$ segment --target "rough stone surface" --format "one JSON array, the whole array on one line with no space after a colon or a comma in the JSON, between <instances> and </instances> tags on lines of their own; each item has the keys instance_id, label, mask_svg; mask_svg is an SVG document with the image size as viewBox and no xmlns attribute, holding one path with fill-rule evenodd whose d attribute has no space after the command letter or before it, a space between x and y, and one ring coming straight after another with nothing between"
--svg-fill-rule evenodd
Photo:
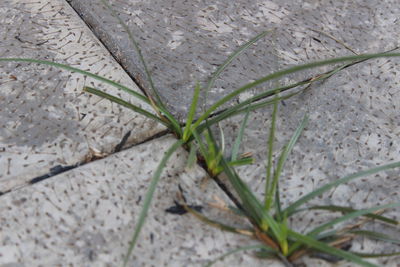
<instances>
[{"instance_id":1,"label":"rough stone surface","mask_svg":"<svg viewBox=\"0 0 400 267\"><path fill-rule=\"evenodd\" d=\"M135 103L141 104L131 97L109 86L104 87L92 79L47 66L22 63L8 63L0 62L0 193L23 184L33 178L49 173L51 168L59 166L68 166L86 161L96 154L110 153L128 131L132 131L128 144L140 142L162 130L160 126L126 109L99 98L83 93L82 89L84 85L99 87L113 94L118 94ZM139 91L136 86L66 2L61 0L51 1L46 0L30 1L20 1L6 0L0 2L0 57L17 57L49 60L74 66L109 78Z\"/></svg>"},{"instance_id":2,"label":"rough stone surface","mask_svg":"<svg viewBox=\"0 0 400 267\"><path fill-rule=\"evenodd\" d=\"M132 148L100 160L61 174L43 182L8 193L0 197L0 266L121 266L123 257L126 253L147 187L155 170L165 151L175 142L174 138L165 137ZM189 204L203 205L205 211L210 209L206 202L212 201L212 196L217 195L224 199L219 189L210 181L204 182L205 172L200 168L185 170L187 153L181 149L174 154L164 170L150 212L133 257L128 266L201 266L230 249L253 243L249 238L230 233L226 233L204 224L190 215L174 215L164 212L177 201L178 185L182 188ZM255 264L261 267L264 262L257 260L250 254L241 253L228 257L214 266L231 266ZM274 266L281 266L280 263L270 263Z\"/></svg>"},{"instance_id":3,"label":"rough stone surface","mask_svg":"<svg viewBox=\"0 0 400 267\"><path fill-rule=\"evenodd\" d=\"M161 94L181 118L187 109L195 80L204 83L209 74L239 45L261 31L275 28L274 34L259 42L238 59L222 76L210 94L211 102L244 83L279 68L326 57L353 54L348 48L319 31L330 34L359 53L380 51L397 47L399 5L394 1L348 1L344 2L308 1L297 3L290 1L149 1L119 0L112 3L137 36ZM163 153L174 142L171 137L158 139L64 173L42 182L20 188L0 196L0 266L118 266L127 248L147 185ZM319 186L350 173L400 159L399 89L398 60L386 59L372 61L350 68L325 82L315 84L306 92L280 105L275 149L277 153L290 137L305 112L310 114L310 123L286 164L280 183L283 206ZM0 83L1 119L5 126L0 131L0 169L1 191L20 185L58 165L68 165L83 161L93 148L109 153L135 123L131 144L160 130L137 118L132 113L98 99L81 94L81 87L94 81L79 76L40 66L21 64L3 65ZM161 180L149 219L130 265L135 266L199 266L233 248L254 243L248 238L215 230L192 217L167 215L163 210L173 205L180 183L190 203L204 205L208 213L216 212L206 205L216 195L226 200L213 183L203 181L204 172L198 168L188 171L183 168L188 154L180 150L171 160ZM54 60L83 67L133 86L78 18L62 1L6 1L0 4L2 38L0 45L0 57L20 56ZM399 201L399 170L393 170L339 187L313 202L319 204L332 203L352 206L358 208ZM134 51L120 27L98 0L69 0L139 83L146 85ZM251 114L242 150L252 152L256 159L255 165L237 169L251 187L262 196L265 154L271 110L267 108ZM299 214L290 220L291 226L302 232L332 216L319 212ZM265 266L273 263L258 260L250 253L233 255L215 266ZM398 247L364 239L359 239L352 243L352 249L364 252L399 251ZM241 117L222 123L228 145L235 136ZM322 72L325 68L289 76L278 83L285 84ZM379 230L399 239L399 231L380 224L369 224L370 229ZM246 223L223 213L218 217L224 222L246 227ZM305 258L305 266L329 266L333 265L318 259ZM381 266L396 266L399 258L371 260ZM262 86L236 99L240 101L267 87ZM399 220L399 209L387 213ZM352 266L342 262L333 266Z\"/></svg>"},{"instance_id":4,"label":"rough stone surface","mask_svg":"<svg viewBox=\"0 0 400 267\"><path fill-rule=\"evenodd\" d=\"M347 48L318 31L329 34L342 41L358 53L375 52L394 48L398 43L398 1L338 1L334 2L320 1L262 1L258 0L246 1L171 1L155 0L147 1L125 0L108 0L121 18L130 28L141 47L159 91L177 114L182 116L189 105L193 90L196 81L205 82L218 65L238 46L262 31L274 31L250 49L223 73L210 95L209 103L250 80L261 77L275 70L286 66L334 56L340 56L352 54ZM79 12L94 31L107 45L119 61L123 63L133 75L138 76L138 82L146 82L134 49L121 26L100 0L70 0L72 6Z\"/></svg>"},{"instance_id":5,"label":"rough stone surface","mask_svg":"<svg viewBox=\"0 0 400 267\"><path fill-rule=\"evenodd\" d=\"M397 1L301 1L207 1L139 1L121 0L110 1L117 12L135 34L149 65L158 89L175 112L182 118L188 108L196 79L204 84L209 76L236 47L262 31L274 29L273 33L259 42L238 59L223 73L210 94L208 104L247 82L263 76L277 69L325 58L390 50L397 47L400 33L398 15L400 6ZM305 113L309 114L310 122L286 164L281 180L282 200L285 204L328 182L352 173L379 165L400 160L399 74L399 59L380 59L369 61L349 68L322 83L315 83L305 92L280 105L275 149L277 153L289 139ZM399 201L399 169L355 181L325 194L323 200L319 199L315 203L349 205L358 208ZM131 73L140 77L139 81L144 80L134 51L121 27L99 0L74 1L70 2ZM239 168L239 172L258 193L262 196L266 145L271 113L270 107L252 114L246 133L243 151L253 152L257 160L255 166ZM368 251L391 251L399 249L393 246L386 247L373 242L364 240L353 244L353 248ZM280 80L278 84L287 84L317 75L329 68L326 67L295 74ZM227 143L233 140L241 118L237 118L223 124ZM304 223L298 229L304 231L313 224L328 218L320 214L310 214L299 219ZM248 92L235 101L241 101L270 86L266 85ZM400 210L396 209L387 214L398 219ZM388 228L374 224L373 228L391 232ZM398 258L384 263L394 265ZM393 235L400 238L396 230Z\"/></svg>"}]
</instances>

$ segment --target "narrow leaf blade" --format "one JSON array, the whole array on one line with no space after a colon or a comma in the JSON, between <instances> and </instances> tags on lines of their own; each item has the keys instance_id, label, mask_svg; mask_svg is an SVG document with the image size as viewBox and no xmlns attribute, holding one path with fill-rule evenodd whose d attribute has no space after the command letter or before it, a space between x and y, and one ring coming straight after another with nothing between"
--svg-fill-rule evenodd
<instances>
[{"instance_id":1,"label":"narrow leaf blade","mask_svg":"<svg viewBox=\"0 0 400 267\"><path fill-rule=\"evenodd\" d=\"M123 266L126 266L133 251L142 228L145 222L146 217L157 185L161 176L163 170L167 162L172 155L179 147L183 145L183 140L178 140L167 150L164 156L156 169L150 184L146 193L141 211L137 222L133 236L129 244L129 247L126 256L124 257L124 261Z\"/></svg>"},{"instance_id":2,"label":"narrow leaf blade","mask_svg":"<svg viewBox=\"0 0 400 267\"><path fill-rule=\"evenodd\" d=\"M242 122L240 127L239 132L235 140L232 150L231 157L231 161L236 161L239 151L240 145L242 141L244 135L244 131L247 124L248 118L250 113L251 112L247 111Z\"/></svg>"},{"instance_id":3,"label":"narrow leaf blade","mask_svg":"<svg viewBox=\"0 0 400 267\"><path fill-rule=\"evenodd\" d=\"M329 254L334 255L366 267L377 267L373 264L365 261L361 258L357 256L352 253L341 250L328 245L313 238L305 235L303 235L289 229L288 228L288 232L289 236L297 240L297 241L315 249Z\"/></svg>"},{"instance_id":4,"label":"narrow leaf blade","mask_svg":"<svg viewBox=\"0 0 400 267\"><path fill-rule=\"evenodd\" d=\"M289 216L294 213L296 209L300 206L304 204L308 201L339 185L361 177L374 174L378 172L392 169L400 167L400 162L396 162L384 165L367 170L356 173L334 181L312 192L307 194L296 201L287 207L283 212L286 212Z\"/></svg>"},{"instance_id":5,"label":"narrow leaf blade","mask_svg":"<svg viewBox=\"0 0 400 267\"><path fill-rule=\"evenodd\" d=\"M191 107L190 105L188 116L186 120L186 125L183 134L183 140L186 141L188 140L191 134L191 128L192 124L195 114L197 106L198 99L200 91L200 85L201 84L197 83L196 84L192 100Z\"/></svg>"}]
</instances>

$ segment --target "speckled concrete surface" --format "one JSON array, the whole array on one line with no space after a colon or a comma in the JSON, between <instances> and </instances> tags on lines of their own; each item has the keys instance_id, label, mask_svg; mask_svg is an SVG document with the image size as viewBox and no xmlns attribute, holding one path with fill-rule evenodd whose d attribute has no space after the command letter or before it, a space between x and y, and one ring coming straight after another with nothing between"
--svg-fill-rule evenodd
<instances>
[{"instance_id":1,"label":"speckled concrete surface","mask_svg":"<svg viewBox=\"0 0 400 267\"><path fill-rule=\"evenodd\" d=\"M367 1L270 1L253 0L249 1L200 1L173 1L153 0L149 1L125 0L108 0L134 34L141 47L159 91L177 114L182 115L189 105L193 90L196 81L204 82L224 59L239 45L262 31L270 30L274 31L238 59L223 74L210 95L209 103L249 80L258 78L275 70L286 66L328 57L353 54L347 48L317 31L322 31L331 35L344 42L357 53L374 52L394 48L398 43L398 38L400 22L398 18L399 10L398 0L384 1L371 0ZM99 0L69 0L72 6L76 9L121 62L144 83L144 78L134 50L122 28Z\"/></svg>"},{"instance_id":2,"label":"speckled concrete surface","mask_svg":"<svg viewBox=\"0 0 400 267\"><path fill-rule=\"evenodd\" d=\"M123 94L109 86L105 88L94 80L66 71L41 65L21 63L8 63L0 62L0 193L21 185L33 178L49 173L52 167L73 165L82 162L91 157L94 151L99 154L112 152L114 148L128 131L132 132L127 144L140 142L162 130L160 126L126 109L82 92L83 85L97 86L115 94ZM71 65L115 80L139 92L137 87L95 37L70 6L64 0L40 0L36 1L6 0L0 2L0 57L17 57L43 59ZM124 94L125 98L137 103L135 99Z\"/></svg>"},{"instance_id":3,"label":"speckled concrete surface","mask_svg":"<svg viewBox=\"0 0 400 267\"><path fill-rule=\"evenodd\" d=\"M54 177L40 183L0 196L0 266L120 266L135 226L134 222L141 208L142 200L153 173L166 150L173 144L174 138L164 137L135 147ZM239 245L252 244L249 238L220 231L205 225L190 215L179 216L166 213L165 209L171 207L177 199L178 184L182 187L189 203L203 205L206 211L209 207L205 203L212 201L212 196L217 195L223 197L212 181L204 184L204 171L197 167L185 171L187 153L180 149L172 157L160 181L147 222L129 266L200 266L217 257L222 253ZM237 254L214 266L234 266L238 264L262 266L265 262L257 261L253 256L246 254ZM274 266L281 266L280 263L270 263Z\"/></svg>"},{"instance_id":4,"label":"speckled concrete surface","mask_svg":"<svg viewBox=\"0 0 400 267\"><path fill-rule=\"evenodd\" d=\"M225 72L210 95L213 100L244 83L282 67L326 57L353 54L350 50L318 31L323 31L344 42L357 53L381 51L398 46L399 26L397 1L352 1L329 3L325 1L244 1L207 3L200 1L149 1L117 0L115 7L137 35L161 93L176 113L183 115L190 100L193 84L197 80L203 82L210 73L238 45L263 30L275 28L275 33L259 42ZM118 266L127 246L146 186L164 151L174 140L169 137L164 137L74 169L42 182L17 189L0 197L0 266ZM399 89L398 60L374 60L351 68L324 83L314 84L309 91L280 105L276 152L290 137L305 112L310 113L310 123L287 163L281 186L284 204L329 181L353 172L400 159ZM130 145L158 132L160 128L115 105L81 94L82 85L94 81L54 69L21 64L2 65L0 100L5 130L0 129L0 172L1 191L16 187L48 171L52 166L75 164L90 154L90 148L110 153L126 132L133 129ZM212 182L203 183L204 172L198 168L189 171L184 169L185 151L179 151L171 161L161 181L153 208L131 265L136 266L199 266L233 248L251 243L250 238L219 232L189 216L174 216L163 211L172 205L180 183L193 203L205 205L214 195L223 196ZM18 56L48 59L84 67L132 86L133 84L68 6L60 0L44 1L7 0L0 3L2 39L0 45L0 57ZM399 170L394 170L342 186L326 194L318 203L350 204L358 208L399 201ZM134 53L121 29L97 0L70 1L113 53L139 82L143 81ZM242 150L252 152L257 160L255 166L238 169L252 188L261 194L264 171L265 145L268 135L270 109L266 108L251 115ZM260 261L250 254L233 255L215 266L231 266L280 264ZM291 223L300 232L327 218L325 213L299 214ZM397 251L397 247L361 239L352 244L353 249L364 252ZM241 117L223 123L227 141L233 138ZM284 84L324 71L320 69L293 75L279 82ZM367 226L400 238L398 229L392 230L378 223ZM306 258L305 266L332 266L327 262ZM381 266L397 266L398 258L374 261ZM261 87L237 99L242 100L265 87ZM399 219L399 209L390 211L390 215ZM333 266L352 266L341 263Z\"/></svg>"},{"instance_id":5,"label":"speckled concrete surface","mask_svg":"<svg viewBox=\"0 0 400 267\"><path fill-rule=\"evenodd\" d=\"M209 104L243 84L279 69L298 64L331 57L385 51L398 47L400 5L398 1L286 1L147 1L120 0L111 2L121 17L135 34L149 65L158 88L176 114L183 118L188 106L196 80L204 83L211 73L236 47L262 31L274 29L272 33L251 48L239 58L223 73L210 94ZM310 123L290 157L282 176L283 203L288 203L321 185L345 175L386 163L400 160L400 92L399 59L377 59L351 67L322 83L316 83L306 92L287 101L280 106L277 134L276 153L287 142L305 113L310 115ZM327 194L317 203L330 203L350 205L361 208L400 200L399 189L399 169L350 183ZM99 0L71 1L74 7L133 75L142 75L134 51L121 27ZM244 167L239 170L254 190L262 194L266 145L271 111L267 108L252 114L246 133L243 151L252 152L258 161L251 167ZM384 247L373 242L363 240L352 248L374 251L394 251L399 247ZM316 75L328 69L324 68L299 73L280 80L279 84L286 84ZM233 139L241 118L237 118L223 124L227 140ZM321 219L311 214L303 217L303 229ZM268 88L268 84L239 97L236 101L241 101L261 90ZM399 219L399 209L390 211L390 215ZM381 225L374 225L375 229L388 230ZM384 263L395 265L399 258ZM399 231L390 233L400 239Z\"/></svg>"}]
</instances>

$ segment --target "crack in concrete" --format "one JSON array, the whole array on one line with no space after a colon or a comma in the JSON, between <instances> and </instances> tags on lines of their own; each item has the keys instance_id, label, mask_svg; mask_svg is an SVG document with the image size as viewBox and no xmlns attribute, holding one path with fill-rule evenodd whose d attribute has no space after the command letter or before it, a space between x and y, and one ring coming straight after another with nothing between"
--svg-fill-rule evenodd
<instances>
[{"instance_id":1,"label":"crack in concrete","mask_svg":"<svg viewBox=\"0 0 400 267\"><path fill-rule=\"evenodd\" d=\"M101 38L101 33L97 33L99 32L93 30L93 25L89 23L71 3L71 1L66 0L67 4L74 10L77 15L82 21L90 30L92 33L96 38L104 47L109 53L110 55L118 64L124 71L133 81L135 84L146 97L148 97L150 91L145 87L143 82L141 82L140 78L137 74L136 76L132 74L131 73L123 63L121 58L117 57L109 48L110 45Z\"/></svg>"},{"instance_id":2,"label":"crack in concrete","mask_svg":"<svg viewBox=\"0 0 400 267\"><path fill-rule=\"evenodd\" d=\"M49 172L31 179L28 182L17 187L6 191L0 191L0 196L7 195L5 194L10 193L26 187L43 181L51 178L60 174L74 169L85 165L95 161L109 157L115 154L152 141L160 138L172 132L168 129L166 129L156 134L151 136L140 142L126 145L126 141L130 135L131 131L128 131L122 138L120 143L116 145L112 153L107 154L103 156L94 156L86 157L86 159L80 162L74 164L68 165L57 165L51 168Z\"/></svg>"}]
</instances>

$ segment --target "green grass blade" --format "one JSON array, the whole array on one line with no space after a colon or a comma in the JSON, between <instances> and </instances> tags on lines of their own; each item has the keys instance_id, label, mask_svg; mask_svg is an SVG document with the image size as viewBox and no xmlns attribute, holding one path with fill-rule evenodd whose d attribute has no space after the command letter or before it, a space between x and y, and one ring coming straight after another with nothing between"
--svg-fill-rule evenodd
<instances>
[{"instance_id":1,"label":"green grass blade","mask_svg":"<svg viewBox=\"0 0 400 267\"><path fill-rule=\"evenodd\" d=\"M221 145L220 144L221 156L225 151L225 137L224 132L220 124L218 124L218 128L220 133L220 143Z\"/></svg>"},{"instance_id":2,"label":"green grass blade","mask_svg":"<svg viewBox=\"0 0 400 267\"><path fill-rule=\"evenodd\" d=\"M206 267L210 267L217 262L224 259L226 257L233 254L244 251L251 250L262 249L268 251L269 251L272 253L276 253L276 251L275 251L270 248L263 245L251 245L249 246L245 246L241 247L231 250L205 265L203 266Z\"/></svg>"},{"instance_id":3,"label":"green grass blade","mask_svg":"<svg viewBox=\"0 0 400 267\"><path fill-rule=\"evenodd\" d=\"M145 71L146 77L153 93L156 98L154 109L159 109L168 119L171 122L173 130L178 136L182 136L182 132L179 123L175 118L168 110L164 104L155 86L150 72L148 69L146 62L144 58L140 47L133 36L133 35L129 28L124 22L118 15L113 8L108 2L107 0L101 0L104 5L109 9L113 16L117 19L119 23L124 29L128 33L128 38L132 44L139 57L139 59ZM147 96L150 97L152 96Z\"/></svg>"},{"instance_id":4,"label":"green grass blade","mask_svg":"<svg viewBox=\"0 0 400 267\"><path fill-rule=\"evenodd\" d=\"M224 173L227 177L229 181L238 195L242 203L244 211L246 212L246 215L250 217L251 221L260 226L262 215L261 204L245 183L241 179L225 160L223 157L221 160L221 166L223 167Z\"/></svg>"},{"instance_id":5,"label":"green grass blade","mask_svg":"<svg viewBox=\"0 0 400 267\"><path fill-rule=\"evenodd\" d=\"M283 212L286 212L289 216L294 213L297 208L305 203L310 200L335 187L341 184L343 184L355 179L365 176L374 174L378 172L387 170L400 167L400 161L392 163L377 167L367 170L356 173L334 181L302 197L287 207Z\"/></svg>"},{"instance_id":6,"label":"green grass blade","mask_svg":"<svg viewBox=\"0 0 400 267\"><path fill-rule=\"evenodd\" d=\"M373 239L375 239L391 243L395 244L400 245L400 240L396 239L393 239L392 236L384 235L386 234L371 231L365 230L350 230L352 231L348 231L347 233L363 236Z\"/></svg>"},{"instance_id":7,"label":"green grass blade","mask_svg":"<svg viewBox=\"0 0 400 267\"><path fill-rule=\"evenodd\" d=\"M247 111L243 120L240 127L239 132L237 136L233 145L231 156L231 163L233 160L233 162L237 160L240 146L241 143L244 135L244 131L247 124L248 118L250 113L251 112Z\"/></svg>"},{"instance_id":8,"label":"green grass blade","mask_svg":"<svg viewBox=\"0 0 400 267\"><path fill-rule=\"evenodd\" d=\"M292 150L294 146L308 122L308 116L304 114L302 121L296 130L292 137L288 143L285 147L278 161L277 167L274 173L272 184L268 193L265 205L265 209L268 211L269 210L272 203L273 197L275 194L276 186L277 188L279 178L283 169L284 164L286 161L289 154Z\"/></svg>"},{"instance_id":9,"label":"green grass blade","mask_svg":"<svg viewBox=\"0 0 400 267\"><path fill-rule=\"evenodd\" d=\"M84 75L88 77L90 77L102 82L106 83L122 90L132 95L140 100L145 103L150 104L150 103L146 96L134 91L131 89L118 83L95 74L76 68L67 65L54 62L51 61L41 60L22 58L0 58L0 62L23 62L39 64L47 65L52 66L66 70Z\"/></svg>"},{"instance_id":10,"label":"green grass blade","mask_svg":"<svg viewBox=\"0 0 400 267\"><path fill-rule=\"evenodd\" d=\"M137 106L123 100L122 99L106 93L97 89L90 87L87 86L83 88L83 91L93 94L111 101L120 105L128 108L147 117L164 125L168 127L170 126L169 124L153 114Z\"/></svg>"},{"instance_id":11,"label":"green grass blade","mask_svg":"<svg viewBox=\"0 0 400 267\"><path fill-rule=\"evenodd\" d=\"M303 70L342 62L359 60L376 58L383 57L395 57L400 56L400 53L379 53L375 54L366 54L362 55L341 57L300 65L289 68L275 72L253 82L247 84L243 86L231 93L222 98L215 103L206 111L203 114L196 122L193 127L196 127L203 121L208 118L209 115L221 106L240 94L245 91L268 81L293 73Z\"/></svg>"},{"instance_id":12,"label":"green grass blade","mask_svg":"<svg viewBox=\"0 0 400 267\"><path fill-rule=\"evenodd\" d=\"M338 72L343 69L356 63L349 63L333 69L323 74L316 77L311 78L285 86L273 88L266 91L250 98L238 104L236 104L232 107L225 110L224 113L227 112L233 112L233 114L236 114L235 110L239 110L247 105L276 94L278 92L284 92L291 89L301 86L305 85L309 85L314 82L326 79L330 77ZM299 92L289 95L292 96L302 91L301 89ZM361 62L363 61L359 61L357 62Z\"/></svg>"},{"instance_id":13,"label":"green grass blade","mask_svg":"<svg viewBox=\"0 0 400 267\"><path fill-rule=\"evenodd\" d=\"M216 228L221 230L238 234L244 234L245 231L246 233L247 234L252 234L252 231L247 229L239 229L223 223L210 219L201 213L191 208L185 204L184 203L184 207L186 211L190 213L198 219L203 222Z\"/></svg>"},{"instance_id":14,"label":"green grass blade","mask_svg":"<svg viewBox=\"0 0 400 267\"><path fill-rule=\"evenodd\" d=\"M282 212L280 197L280 193L279 184L278 184L275 191L275 198L274 202L275 210L275 216L279 222L282 222L283 219L287 220L287 216L284 214Z\"/></svg>"},{"instance_id":15,"label":"green grass blade","mask_svg":"<svg viewBox=\"0 0 400 267\"><path fill-rule=\"evenodd\" d=\"M361 258L357 256L350 252L348 252L335 248L317 240L313 238L296 232L289 229L288 230L288 235L299 242L316 250L318 250L329 254L334 255L365 267L375 267L377 266L373 264L365 261Z\"/></svg>"},{"instance_id":16,"label":"green grass blade","mask_svg":"<svg viewBox=\"0 0 400 267\"><path fill-rule=\"evenodd\" d=\"M277 99L278 95L276 93L273 105L272 119L270 129L268 140L268 151L267 158L266 175L265 190L264 207L265 211L269 212L269 205L272 200L272 196L270 194L270 187L272 186L271 175L272 169L273 149L274 140L275 138L276 120L278 108L278 103Z\"/></svg>"},{"instance_id":17,"label":"green grass blade","mask_svg":"<svg viewBox=\"0 0 400 267\"><path fill-rule=\"evenodd\" d=\"M360 210L357 210L340 217L332 220L315 228L315 229L307 233L307 237L308 236L319 239L334 235L338 232L335 230L329 232L329 233L318 236L317 235L328 228L330 228L337 224L344 222L344 221L353 219L373 212L378 210L396 207L400 206L400 202L396 203L393 203L385 205L377 206L372 208ZM299 246L300 248L300 244L301 243L297 242L292 245L290 249L290 253L294 252Z\"/></svg>"},{"instance_id":18,"label":"green grass blade","mask_svg":"<svg viewBox=\"0 0 400 267\"><path fill-rule=\"evenodd\" d=\"M242 45L229 56L217 69L213 74L212 76L207 84L205 91L205 99L207 99L207 95L209 91L213 86L216 80L220 75L230 64L233 60L241 54L252 45L259 40L264 37L269 32L262 32L250 40L246 43Z\"/></svg>"},{"instance_id":19,"label":"green grass blade","mask_svg":"<svg viewBox=\"0 0 400 267\"><path fill-rule=\"evenodd\" d=\"M379 253L375 254L373 253L368 253L352 252L356 255L363 258L375 258L388 257L399 256L400 254L400 252L386 253Z\"/></svg>"},{"instance_id":20,"label":"green grass blade","mask_svg":"<svg viewBox=\"0 0 400 267\"><path fill-rule=\"evenodd\" d=\"M186 166L186 167L191 168L193 167L197 160L196 153L197 155L197 148L196 146L193 142L189 145L190 147L188 159Z\"/></svg>"},{"instance_id":21,"label":"green grass blade","mask_svg":"<svg viewBox=\"0 0 400 267\"><path fill-rule=\"evenodd\" d=\"M257 225L263 230L269 227L276 239L281 240L285 238L282 235L281 230L278 224L270 214L264 212L263 207L261 203L248 187L237 174L229 165L223 157L221 160L221 166L223 167L224 173L241 199L244 210L251 221Z\"/></svg>"},{"instance_id":22,"label":"green grass blade","mask_svg":"<svg viewBox=\"0 0 400 267\"><path fill-rule=\"evenodd\" d=\"M359 210L349 213L338 218L332 220L315 228L314 230L313 230L306 234L310 236L315 236L320 233L326 229L330 228L337 224L341 223L345 221L353 219L379 210L391 208L398 207L400 206L400 202L396 202L398 203L393 203L384 205L376 206L371 208Z\"/></svg>"},{"instance_id":23,"label":"green grass blade","mask_svg":"<svg viewBox=\"0 0 400 267\"><path fill-rule=\"evenodd\" d=\"M163 157L156 170L154 174L145 196L143 204L134 233L132 239L129 244L127 255L125 256L123 266L126 266L132 253L135 246L140 233L145 221L155 190L161 176L163 170L167 162L172 155L179 147L183 145L184 142L182 140L178 140L168 149Z\"/></svg>"},{"instance_id":24,"label":"green grass blade","mask_svg":"<svg viewBox=\"0 0 400 267\"><path fill-rule=\"evenodd\" d=\"M356 210L350 207L332 205L329 205L325 206L314 206L302 209L296 211L311 210L326 210L334 212L348 213L356 211ZM375 214L369 213L371 214L367 214L363 215L363 216L376 220L395 225L399 225L399 222L395 220L381 215Z\"/></svg>"},{"instance_id":25,"label":"green grass blade","mask_svg":"<svg viewBox=\"0 0 400 267\"><path fill-rule=\"evenodd\" d=\"M109 3L107 0L101 0L101 1L106 8L111 12L112 16L116 18L117 19L119 24L121 25L128 35L128 38L134 47L139 57L139 59L145 71L146 77L152 90L155 95L157 99L158 105L164 107L162 108L166 109L162 102L160 97L154 85L151 75L149 71L145 60L142 53L141 49L139 45L136 41L131 31L124 21L120 18L114 9Z\"/></svg>"},{"instance_id":26,"label":"green grass blade","mask_svg":"<svg viewBox=\"0 0 400 267\"><path fill-rule=\"evenodd\" d=\"M229 165L232 166L238 166L249 165L254 163L254 158L248 157L244 157L246 158L241 158L237 160L228 162Z\"/></svg>"},{"instance_id":27,"label":"green grass blade","mask_svg":"<svg viewBox=\"0 0 400 267\"><path fill-rule=\"evenodd\" d=\"M213 125L230 117L232 117L248 111L250 112L257 109L273 104L275 101L275 99L270 99L257 103L255 103L241 109L240 108L236 109L231 109L227 110L220 114L207 120L207 124L210 126ZM297 91L296 93L292 93L288 95L280 97L276 100L279 101L284 100L289 98L299 93ZM202 123L201 125L197 127L198 132L203 132L206 127L206 123Z\"/></svg>"},{"instance_id":28,"label":"green grass blade","mask_svg":"<svg viewBox=\"0 0 400 267\"><path fill-rule=\"evenodd\" d=\"M212 121L208 120L210 126L215 123L214 120L218 122L230 117L242 113L246 109L242 108L248 105L250 111L261 108L274 102L268 100L260 103L256 101L258 101L276 94L278 92L284 92L291 89L301 86L305 85L309 85L314 82L326 79L330 77L345 68L355 64L355 63L349 63L336 68L316 77L311 78L295 83L286 86L273 88L266 91L250 98L225 110L219 114L215 116L213 116L214 121ZM300 91L286 95L279 100L287 99L301 92L303 89L300 90ZM199 126L199 129L203 129L204 123ZM256 102L258 103L250 105L249 104ZM356 63L362 62L363 61L357 61ZM201 130L198 131L201 132Z\"/></svg>"},{"instance_id":29,"label":"green grass blade","mask_svg":"<svg viewBox=\"0 0 400 267\"><path fill-rule=\"evenodd\" d=\"M208 148L209 155L213 157L214 159L218 154L222 154L222 151L217 148L215 140L211 130L208 128L204 135Z\"/></svg>"},{"instance_id":30,"label":"green grass blade","mask_svg":"<svg viewBox=\"0 0 400 267\"><path fill-rule=\"evenodd\" d=\"M0 62L25 62L29 63L42 64L52 66L63 69L90 77L102 82L106 83L122 90L137 98L143 102L150 105L154 108L162 111L171 123L173 130L179 135L180 131L180 127L179 123L166 109L152 105L147 97L123 85L95 74L76 68L67 65L49 61L43 60L30 59L22 58L0 58Z\"/></svg>"},{"instance_id":31,"label":"green grass blade","mask_svg":"<svg viewBox=\"0 0 400 267\"><path fill-rule=\"evenodd\" d=\"M199 146L200 150L200 152L203 157L206 161L207 162L208 157L208 153L203 141L202 140L201 136L199 135L195 129L194 129L192 133L195 139Z\"/></svg>"},{"instance_id":32,"label":"green grass blade","mask_svg":"<svg viewBox=\"0 0 400 267\"><path fill-rule=\"evenodd\" d=\"M191 128L192 124L195 114L197 106L198 99L200 91L200 85L201 84L197 83L196 84L192 101L186 121L186 125L183 134L183 139L186 143L191 135Z\"/></svg>"}]
</instances>

